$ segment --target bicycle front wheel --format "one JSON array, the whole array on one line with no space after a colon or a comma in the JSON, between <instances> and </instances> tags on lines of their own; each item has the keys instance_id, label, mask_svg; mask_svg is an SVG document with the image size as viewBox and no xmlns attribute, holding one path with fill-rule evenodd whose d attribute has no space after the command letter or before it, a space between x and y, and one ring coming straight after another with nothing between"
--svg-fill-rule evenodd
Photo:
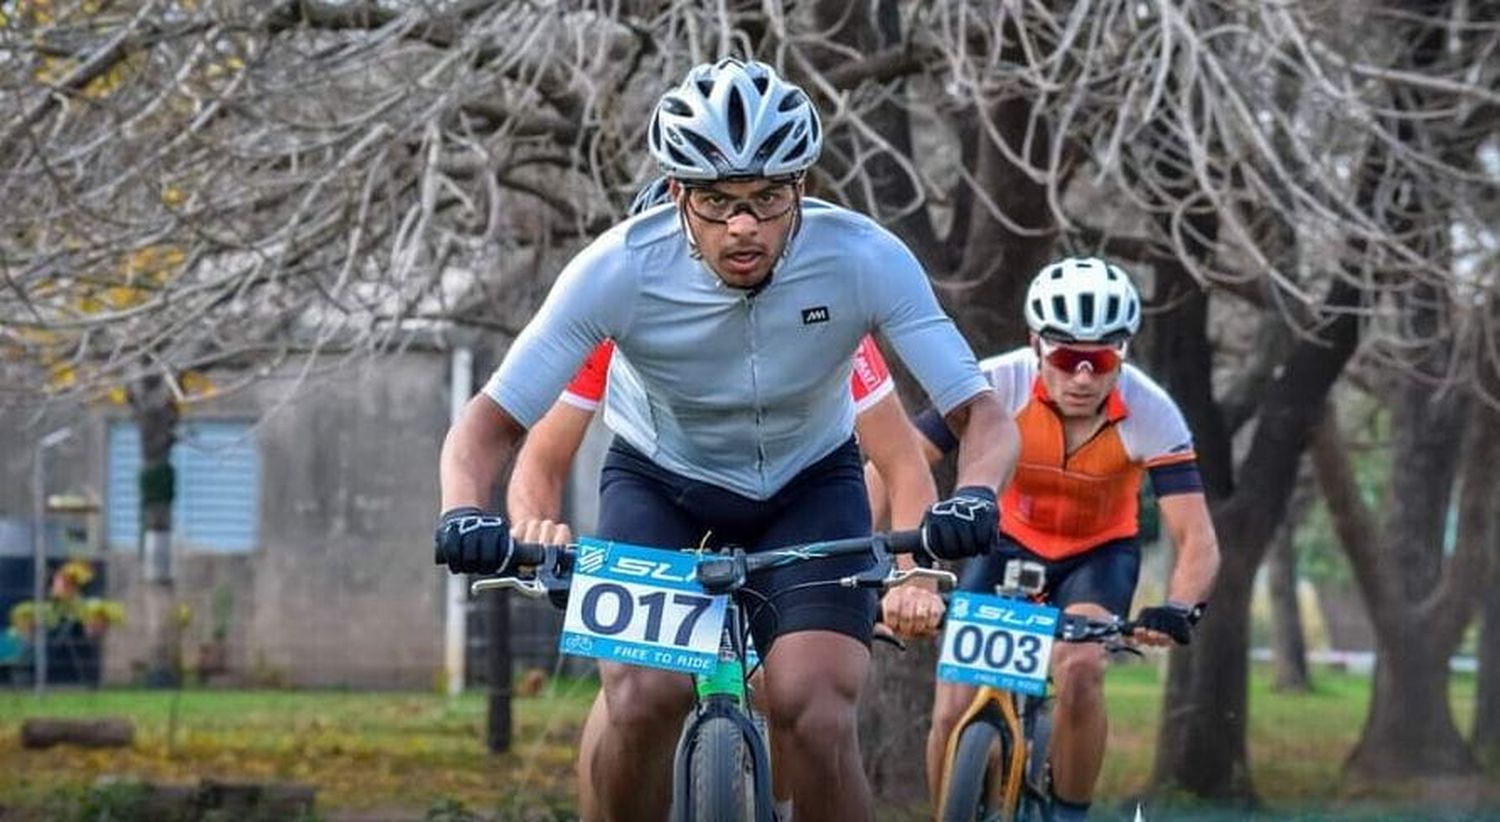
<instances>
[{"instance_id":1,"label":"bicycle front wheel","mask_svg":"<svg viewBox=\"0 0 1500 822\"><path fill-rule=\"evenodd\" d=\"M692 821L697 822L753 822L756 818L753 757L737 723L725 716L706 719L698 728L691 761Z\"/></svg>"},{"instance_id":2,"label":"bicycle front wheel","mask_svg":"<svg viewBox=\"0 0 1500 822\"><path fill-rule=\"evenodd\" d=\"M971 722L962 730L947 780L941 815L942 822L968 822L1002 820L1002 811L999 788L1003 783L1003 771L1009 758L1007 734L1000 728L986 721Z\"/></svg>"}]
</instances>

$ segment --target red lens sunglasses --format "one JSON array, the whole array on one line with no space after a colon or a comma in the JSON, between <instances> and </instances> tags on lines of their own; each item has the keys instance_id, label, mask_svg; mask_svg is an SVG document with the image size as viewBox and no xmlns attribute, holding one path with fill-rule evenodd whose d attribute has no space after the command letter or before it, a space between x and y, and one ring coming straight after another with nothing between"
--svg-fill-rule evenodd
<instances>
[{"instance_id":1,"label":"red lens sunglasses","mask_svg":"<svg viewBox=\"0 0 1500 822\"><path fill-rule=\"evenodd\" d=\"M1123 343L1117 347L1083 350L1050 343L1044 339L1040 343L1042 357L1051 365L1069 374L1073 374L1086 367L1094 374L1110 374L1122 364L1127 345Z\"/></svg>"}]
</instances>

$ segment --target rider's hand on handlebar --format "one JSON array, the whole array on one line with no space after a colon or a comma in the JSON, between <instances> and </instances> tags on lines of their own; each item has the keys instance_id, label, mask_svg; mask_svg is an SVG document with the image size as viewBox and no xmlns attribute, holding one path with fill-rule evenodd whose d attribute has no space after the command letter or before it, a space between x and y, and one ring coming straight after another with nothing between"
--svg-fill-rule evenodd
<instances>
[{"instance_id":1,"label":"rider's hand on handlebar","mask_svg":"<svg viewBox=\"0 0 1500 822\"><path fill-rule=\"evenodd\" d=\"M936 581L919 580L890 589L881 600L882 620L897 635L903 638L912 639L934 635L938 631L946 605L936 591Z\"/></svg>"},{"instance_id":2,"label":"rider's hand on handlebar","mask_svg":"<svg viewBox=\"0 0 1500 822\"><path fill-rule=\"evenodd\" d=\"M1154 646L1166 646L1172 644L1186 645L1190 643L1193 627L1202 616L1203 605L1191 606L1169 601L1161 605L1145 608L1136 617L1133 638L1136 643Z\"/></svg>"},{"instance_id":3,"label":"rider's hand on handlebar","mask_svg":"<svg viewBox=\"0 0 1500 822\"><path fill-rule=\"evenodd\" d=\"M545 545L569 545L573 543L573 534L568 524L547 519L529 519L515 522L511 527L510 533L513 539L518 542Z\"/></svg>"},{"instance_id":4,"label":"rider's hand on handlebar","mask_svg":"<svg viewBox=\"0 0 1500 822\"><path fill-rule=\"evenodd\" d=\"M435 535L435 561L448 567L451 573L494 574L507 569L512 553L513 543L509 527L501 515L487 514L477 507L465 506L448 510L441 516Z\"/></svg>"},{"instance_id":5,"label":"rider's hand on handlebar","mask_svg":"<svg viewBox=\"0 0 1500 822\"><path fill-rule=\"evenodd\" d=\"M921 530L924 549L935 559L960 559L987 554L997 541L999 513L994 490L984 486L966 486L956 490L953 497L933 504L924 515Z\"/></svg>"}]
</instances>

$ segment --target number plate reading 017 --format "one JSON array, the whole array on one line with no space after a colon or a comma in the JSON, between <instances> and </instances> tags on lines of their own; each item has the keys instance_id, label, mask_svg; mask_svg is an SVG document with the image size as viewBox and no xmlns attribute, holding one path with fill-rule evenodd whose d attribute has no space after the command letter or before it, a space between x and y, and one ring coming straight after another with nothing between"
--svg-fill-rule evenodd
<instances>
[{"instance_id":1,"label":"number plate reading 017","mask_svg":"<svg viewBox=\"0 0 1500 822\"><path fill-rule=\"evenodd\" d=\"M1045 693L1052 644L1059 617L1057 609L990 595L960 592L953 595L947 614L938 667L938 678L963 684L984 685L1041 696Z\"/></svg>"},{"instance_id":2,"label":"number plate reading 017","mask_svg":"<svg viewBox=\"0 0 1500 822\"><path fill-rule=\"evenodd\" d=\"M710 673L718 657L721 632L726 613L727 597L705 595L693 574L698 560L692 554L586 539L579 542L560 647L564 653L688 673Z\"/></svg>"}]
</instances>

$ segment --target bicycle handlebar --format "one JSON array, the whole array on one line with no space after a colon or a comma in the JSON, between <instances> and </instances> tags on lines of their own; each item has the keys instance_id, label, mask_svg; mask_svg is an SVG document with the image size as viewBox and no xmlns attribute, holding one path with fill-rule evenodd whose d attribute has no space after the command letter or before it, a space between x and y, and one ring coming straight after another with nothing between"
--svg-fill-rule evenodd
<instances>
[{"instance_id":1,"label":"bicycle handlebar","mask_svg":"<svg viewBox=\"0 0 1500 822\"><path fill-rule=\"evenodd\" d=\"M875 533L870 536L810 543L749 554L739 548L705 554L696 569L696 576L707 592L713 594L728 593L744 585L749 574L768 569L815 559L870 553L876 561L872 569L838 579L836 583L843 587L893 587L918 578L934 578L950 589L957 581L951 572L920 568L898 571L891 567L891 555L923 551L920 530ZM519 571L531 571L531 576L509 575L476 580L471 586L471 592L502 588L514 589L530 596L542 596L554 589L566 588L575 552L574 546L516 542L513 546L513 566Z\"/></svg>"}]
</instances>

